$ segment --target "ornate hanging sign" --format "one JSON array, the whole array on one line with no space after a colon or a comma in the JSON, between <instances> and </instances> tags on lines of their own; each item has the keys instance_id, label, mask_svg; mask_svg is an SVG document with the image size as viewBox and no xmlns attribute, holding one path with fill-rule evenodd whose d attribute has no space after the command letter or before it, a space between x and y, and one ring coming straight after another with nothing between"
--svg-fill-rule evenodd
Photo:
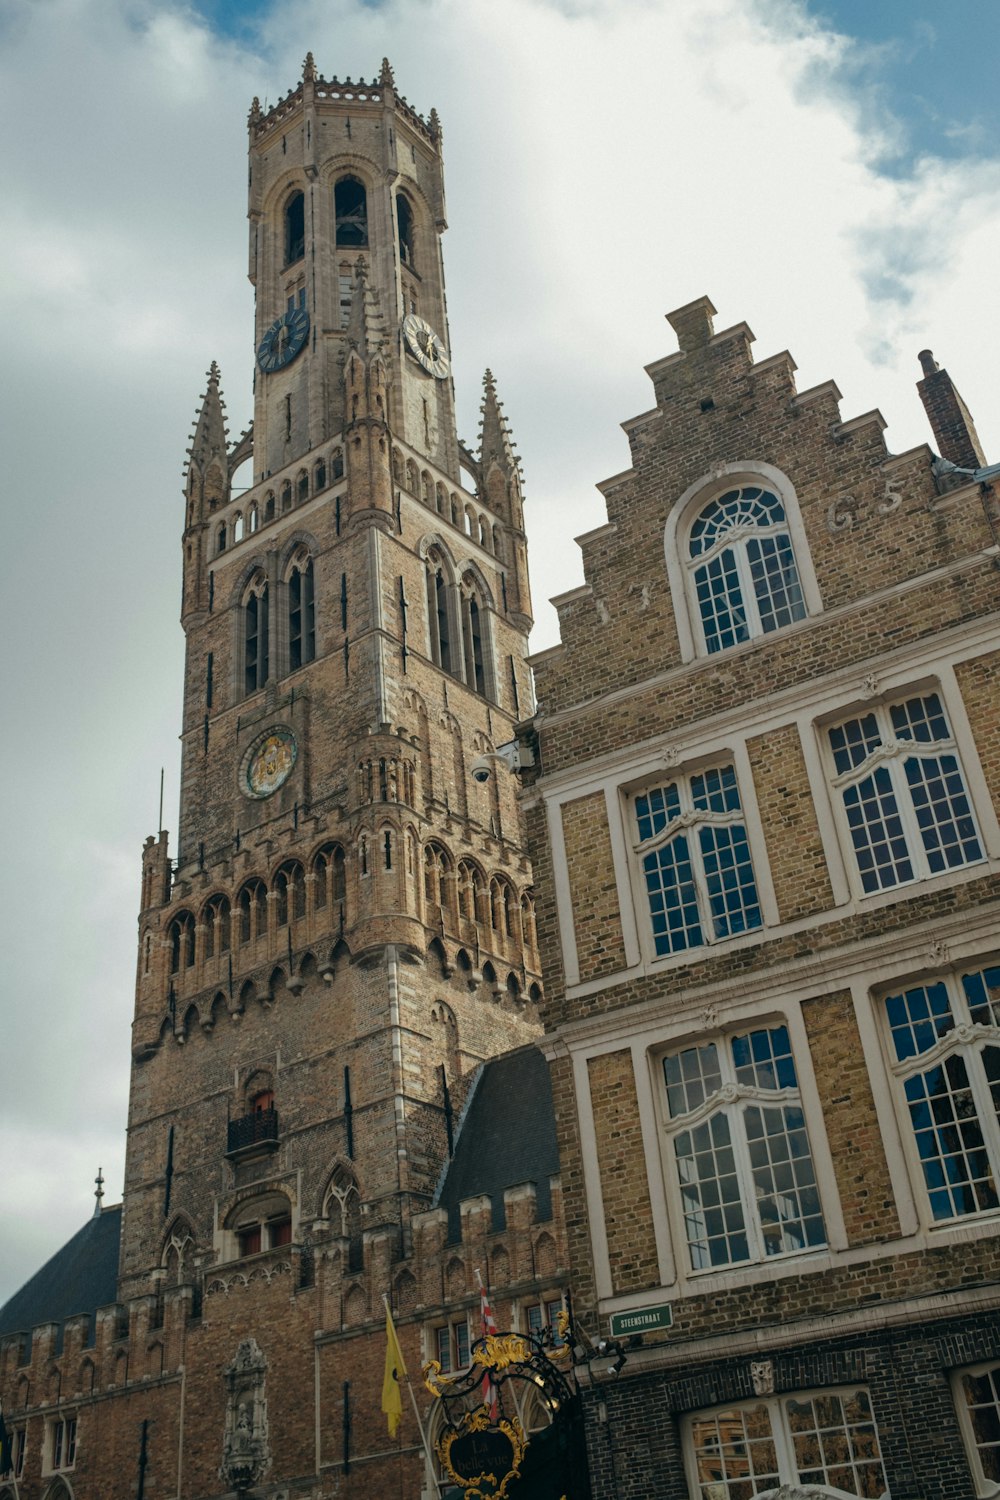
<instances>
[{"instance_id":1,"label":"ornate hanging sign","mask_svg":"<svg viewBox=\"0 0 1000 1500\"><path fill-rule=\"evenodd\" d=\"M437 1360L422 1367L427 1388L440 1401L445 1421L435 1445L443 1470L451 1483L464 1491L466 1500L504 1500L520 1476L522 1464L530 1439L523 1426L528 1401L542 1404L551 1422L573 1397L567 1376L571 1363L570 1347L549 1329L542 1335L507 1333L488 1334L472 1344L470 1368L454 1376L444 1376Z\"/></svg>"}]
</instances>

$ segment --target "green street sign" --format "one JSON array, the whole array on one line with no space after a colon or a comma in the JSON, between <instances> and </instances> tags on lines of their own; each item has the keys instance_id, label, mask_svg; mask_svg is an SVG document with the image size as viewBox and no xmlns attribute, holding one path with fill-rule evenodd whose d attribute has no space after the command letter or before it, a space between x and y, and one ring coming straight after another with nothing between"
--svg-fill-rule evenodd
<instances>
[{"instance_id":1,"label":"green street sign","mask_svg":"<svg viewBox=\"0 0 1000 1500\"><path fill-rule=\"evenodd\" d=\"M665 1329L672 1326L672 1308L670 1304L664 1304L610 1315L610 1333L613 1338L620 1338L651 1331Z\"/></svg>"}]
</instances>

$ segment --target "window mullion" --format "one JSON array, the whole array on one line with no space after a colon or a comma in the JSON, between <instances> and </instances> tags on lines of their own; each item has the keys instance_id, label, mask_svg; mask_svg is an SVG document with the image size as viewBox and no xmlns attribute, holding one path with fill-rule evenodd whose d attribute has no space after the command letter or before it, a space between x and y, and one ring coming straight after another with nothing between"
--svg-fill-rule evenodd
<instances>
[{"instance_id":1,"label":"window mullion","mask_svg":"<svg viewBox=\"0 0 1000 1500\"><path fill-rule=\"evenodd\" d=\"M737 538L731 547L733 553L745 617L745 622L748 638L752 639L763 634L748 552L748 542L745 535Z\"/></svg>"},{"instance_id":2,"label":"window mullion","mask_svg":"<svg viewBox=\"0 0 1000 1500\"><path fill-rule=\"evenodd\" d=\"M750 1100L741 1099L723 1107L730 1121L730 1133L740 1188L740 1195L751 1262L763 1264L767 1259L757 1211L755 1187L743 1112Z\"/></svg>"},{"instance_id":3,"label":"window mullion","mask_svg":"<svg viewBox=\"0 0 1000 1500\"><path fill-rule=\"evenodd\" d=\"M771 1423L776 1452L778 1469L781 1483L795 1485L800 1481L792 1437L788 1425L784 1401L781 1397L767 1403L771 1414Z\"/></svg>"},{"instance_id":4,"label":"window mullion","mask_svg":"<svg viewBox=\"0 0 1000 1500\"><path fill-rule=\"evenodd\" d=\"M906 842L910 862L914 872L913 879L929 878L930 872L926 853L905 771L905 750L883 762L887 766ZM897 884L907 883L898 880Z\"/></svg>"}]
</instances>

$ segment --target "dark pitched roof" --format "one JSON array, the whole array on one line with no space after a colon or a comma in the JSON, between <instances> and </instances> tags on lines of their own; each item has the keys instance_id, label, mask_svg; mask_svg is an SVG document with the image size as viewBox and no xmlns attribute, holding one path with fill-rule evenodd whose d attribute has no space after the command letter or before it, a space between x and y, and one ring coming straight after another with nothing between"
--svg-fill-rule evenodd
<instances>
[{"instance_id":1,"label":"dark pitched roof","mask_svg":"<svg viewBox=\"0 0 1000 1500\"><path fill-rule=\"evenodd\" d=\"M484 1063L461 1123L452 1158L437 1195L437 1206L448 1209L450 1241L460 1238L460 1200L485 1194L491 1198L494 1229L505 1228L504 1189L532 1180L537 1186L537 1210L540 1221L551 1217L550 1177L559 1173L559 1159L549 1069L538 1047L528 1046Z\"/></svg>"},{"instance_id":2,"label":"dark pitched roof","mask_svg":"<svg viewBox=\"0 0 1000 1500\"><path fill-rule=\"evenodd\" d=\"M91 1218L0 1310L0 1334L32 1330L38 1324L53 1322L62 1323L69 1317L85 1313L91 1315L90 1342L94 1340L95 1326L93 1316L96 1309L117 1301L117 1278L121 1222L121 1205L116 1205Z\"/></svg>"}]
</instances>

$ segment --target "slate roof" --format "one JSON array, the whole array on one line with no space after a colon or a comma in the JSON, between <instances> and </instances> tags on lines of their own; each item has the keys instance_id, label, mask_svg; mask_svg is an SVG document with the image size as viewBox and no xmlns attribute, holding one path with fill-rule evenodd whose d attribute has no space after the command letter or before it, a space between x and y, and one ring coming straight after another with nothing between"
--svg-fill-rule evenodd
<instances>
[{"instance_id":1,"label":"slate roof","mask_svg":"<svg viewBox=\"0 0 1000 1500\"><path fill-rule=\"evenodd\" d=\"M485 1194L491 1198L493 1229L505 1228L504 1189L529 1181L537 1185L537 1213L540 1221L551 1218L550 1177L559 1173L559 1159L549 1069L538 1047L530 1045L485 1063L466 1107L457 1136L454 1153L437 1194L436 1206L449 1210L449 1242L460 1239L460 1200Z\"/></svg>"},{"instance_id":2,"label":"slate roof","mask_svg":"<svg viewBox=\"0 0 1000 1500\"><path fill-rule=\"evenodd\" d=\"M92 1217L0 1310L0 1334L31 1330L39 1324L53 1322L61 1324L69 1317L86 1313L92 1315L88 1341L93 1344L95 1332L95 1310L117 1301L117 1282L121 1221L121 1205L115 1205ZM57 1344L61 1349L62 1329Z\"/></svg>"}]
</instances>

